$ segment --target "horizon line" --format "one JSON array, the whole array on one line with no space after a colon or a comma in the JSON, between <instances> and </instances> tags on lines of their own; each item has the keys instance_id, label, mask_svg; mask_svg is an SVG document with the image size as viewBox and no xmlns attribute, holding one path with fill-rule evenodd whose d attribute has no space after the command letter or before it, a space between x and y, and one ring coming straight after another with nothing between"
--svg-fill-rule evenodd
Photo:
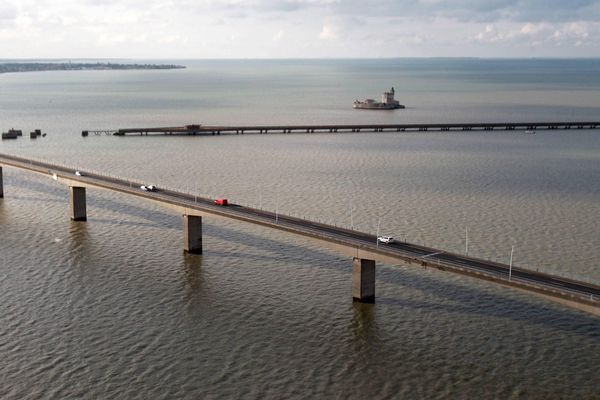
<instances>
[{"instance_id":1,"label":"horizon line","mask_svg":"<svg viewBox=\"0 0 600 400\"><path fill-rule=\"evenodd\" d=\"M483 56L396 56L392 57L236 57L216 57L194 58L162 57L47 57L33 58L35 57L0 58L0 62L13 61L60 61L83 60L133 60L178 60L201 61L248 60L387 60L410 59L425 59L474 60L600 60L600 56L573 57L569 56L548 56L512 57L496 56L491 57Z\"/></svg>"}]
</instances>

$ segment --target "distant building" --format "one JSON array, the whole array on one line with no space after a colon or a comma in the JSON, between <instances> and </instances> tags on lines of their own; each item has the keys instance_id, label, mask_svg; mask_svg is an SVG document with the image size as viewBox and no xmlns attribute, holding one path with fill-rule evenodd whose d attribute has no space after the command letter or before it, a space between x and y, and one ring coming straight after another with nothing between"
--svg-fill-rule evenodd
<instances>
[{"instance_id":1,"label":"distant building","mask_svg":"<svg viewBox=\"0 0 600 400\"><path fill-rule=\"evenodd\" d=\"M382 109L386 110L395 109L402 109L406 107L400 104L399 101L395 100L395 91L393 87L388 91L383 93L381 98L381 102L377 102L373 99L367 99L363 101L355 100L353 104L353 108L360 109Z\"/></svg>"},{"instance_id":2,"label":"distant building","mask_svg":"<svg viewBox=\"0 0 600 400\"><path fill-rule=\"evenodd\" d=\"M22 136L22 132L21 130L11 129L7 132L2 133L2 139L15 139L19 136Z\"/></svg>"}]
</instances>

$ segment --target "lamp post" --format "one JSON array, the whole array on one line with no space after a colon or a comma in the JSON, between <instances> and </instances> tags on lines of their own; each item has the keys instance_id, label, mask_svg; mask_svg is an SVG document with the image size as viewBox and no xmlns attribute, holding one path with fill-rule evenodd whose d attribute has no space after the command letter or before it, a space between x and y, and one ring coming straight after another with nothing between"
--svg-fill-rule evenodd
<instances>
[{"instance_id":1,"label":"lamp post","mask_svg":"<svg viewBox=\"0 0 600 400\"><path fill-rule=\"evenodd\" d=\"M275 222L278 223L278 212L279 200L279 196L277 193L276 200L276 205L275 218Z\"/></svg>"},{"instance_id":2,"label":"lamp post","mask_svg":"<svg viewBox=\"0 0 600 400\"><path fill-rule=\"evenodd\" d=\"M514 246L515 245L511 246L511 251L509 265L509 281L511 281L512 273L512 266L513 258Z\"/></svg>"},{"instance_id":3,"label":"lamp post","mask_svg":"<svg viewBox=\"0 0 600 400\"><path fill-rule=\"evenodd\" d=\"M465 253L468 257L468 227L465 227Z\"/></svg>"}]
</instances>

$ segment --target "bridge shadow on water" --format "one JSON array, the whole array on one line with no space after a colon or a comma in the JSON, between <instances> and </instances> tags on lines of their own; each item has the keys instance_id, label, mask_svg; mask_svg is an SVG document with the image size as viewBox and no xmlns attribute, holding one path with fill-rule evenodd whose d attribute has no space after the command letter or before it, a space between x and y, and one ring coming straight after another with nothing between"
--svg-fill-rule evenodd
<instances>
[{"instance_id":1,"label":"bridge shadow on water","mask_svg":"<svg viewBox=\"0 0 600 400\"><path fill-rule=\"evenodd\" d=\"M462 282L445 280L451 273L431 269L431 274L417 273L416 266L379 266L377 272L377 282L414 292L418 291L426 294L431 300L413 300L407 297L387 297L378 295L375 305L355 306L355 317L361 319L361 314L368 319L374 319L372 307L390 307L456 314L478 315L484 317L496 317L527 324L532 324L600 340L600 324L598 318L589 314L549 303L544 305L545 300L518 298L509 294L518 293L521 297L528 294L477 280L476 284L489 285L489 289L469 284L476 278L462 277ZM266 260L278 261L285 260L285 265L297 267L307 266L306 255L309 250L312 260L326 260L317 267L347 274L350 286L352 263L348 258L335 256L335 252L316 248L315 244L304 239L299 245L220 225L208 217L203 220L205 235L220 242L241 245L262 254L238 253L246 260L254 261L255 266ZM182 231L182 218L172 213L148 208L128 201L105 197L94 197L88 193L88 224L100 224L136 227L144 227ZM62 203L68 208L68 197L57 192L57 186L30 180L19 180L19 187L43 193L43 202ZM195 270L201 263L201 256L185 255L186 274L192 276L194 281L199 279ZM126 218L94 218L94 209L117 213L126 217L138 218L145 221L131 221ZM205 253L213 257L231 258L235 253L209 249L205 245ZM32 196L12 196L5 191L5 196L23 200L41 200ZM85 235L74 235L85 240L94 240L85 229ZM506 291L506 295L490 289L499 288Z\"/></svg>"}]
</instances>

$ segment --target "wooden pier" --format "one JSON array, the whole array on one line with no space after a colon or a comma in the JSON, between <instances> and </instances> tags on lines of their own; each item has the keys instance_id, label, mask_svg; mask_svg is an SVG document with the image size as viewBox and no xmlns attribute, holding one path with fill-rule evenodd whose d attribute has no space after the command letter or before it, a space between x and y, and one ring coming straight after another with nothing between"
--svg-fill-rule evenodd
<instances>
[{"instance_id":1,"label":"wooden pier","mask_svg":"<svg viewBox=\"0 0 600 400\"><path fill-rule=\"evenodd\" d=\"M416 131L420 132L435 131L440 132L463 131L523 131L527 133L533 133L538 130L600 129L600 121L576 121L572 122L519 122L497 123L484 122L480 123L444 123L422 124L353 124L309 125L267 125L213 126L194 124L176 127L129 128L114 130L90 130L82 131L83 137L89 134L122 136L131 135L206 135L239 134L295 133L325 133L376 132L407 132Z\"/></svg>"}]
</instances>

